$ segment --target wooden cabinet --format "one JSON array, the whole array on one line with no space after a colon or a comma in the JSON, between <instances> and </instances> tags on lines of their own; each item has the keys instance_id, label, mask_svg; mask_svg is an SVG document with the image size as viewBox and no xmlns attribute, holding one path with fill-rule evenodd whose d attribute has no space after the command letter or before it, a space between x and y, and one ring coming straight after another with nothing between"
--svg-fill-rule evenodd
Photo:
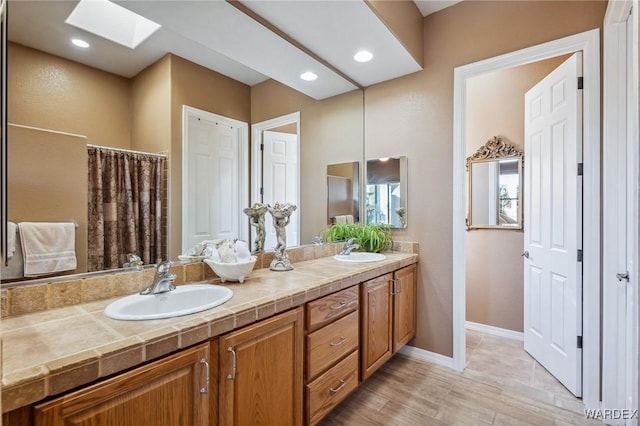
<instances>
[{"instance_id":1,"label":"wooden cabinet","mask_svg":"<svg viewBox=\"0 0 640 426\"><path fill-rule=\"evenodd\" d=\"M393 320L393 352L395 353L416 335L417 317L417 310L416 306L417 300L417 269L415 264L393 272L395 282L393 294L394 301Z\"/></svg>"},{"instance_id":2,"label":"wooden cabinet","mask_svg":"<svg viewBox=\"0 0 640 426\"><path fill-rule=\"evenodd\" d=\"M393 274L387 274L368 281L361 284L361 332L362 336L361 359L361 371L360 378L362 382L393 356L393 294Z\"/></svg>"},{"instance_id":3,"label":"wooden cabinet","mask_svg":"<svg viewBox=\"0 0 640 426\"><path fill-rule=\"evenodd\" d=\"M311 425L316 424L339 403L358 387L359 353L359 287L355 286L350 288L334 293L317 300L307 303L306 370L305 376L306 422Z\"/></svg>"},{"instance_id":4,"label":"wooden cabinet","mask_svg":"<svg viewBox=\"0 0 640 426\"><path fill-rule=\"evenodd\" d=\"M361 284L361 334L362 334L360 379L364 381L381 366L416 334L416 292L417 286L416 265L411 265L394 272L368 281Z\"/></svg>"},{"instance_id":5,"label":"wooden cabinet","mask_svg":"<svg viewBox=\"0 0 640 426\"><path fill-rule=\"evenodd\" d=\"M211 364L210 345L206 343L184 351L56 399L36 406L34 412L34 426L83 426L106 425L131 426L147 425L162 426L189 425L209 425L211 416L210 410L211 386L215 386L212 375L216 366Z\"/></svg>"},{"instance_id":6,"label":"wooden cabinet","mask_svg":"<svg viewBox=\"0 0 640 426\"><path fill-rule=\"evenodd\" d=\"M219 338L219 425L301 425L303 423L303 308L300 307L232 332Z\"/></svg>"}]
</instances>

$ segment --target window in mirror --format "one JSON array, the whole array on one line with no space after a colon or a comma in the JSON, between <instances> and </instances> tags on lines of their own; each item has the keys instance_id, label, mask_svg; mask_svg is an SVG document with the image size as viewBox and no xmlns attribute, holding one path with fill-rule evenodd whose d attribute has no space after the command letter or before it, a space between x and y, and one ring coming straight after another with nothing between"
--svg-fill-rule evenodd
<instances>
[{"instance_id":1,"label":"window in mirror","mask_svg":"<svg viewBox=\"0 0 640 426\"><path fill-rule=\"evenodd\" d=\"M504 142L499 137L495 137L484 145L471 157L467 158L467 167L469 175L469 187L467 229L493 228L500 229L522 229L522 196L522 152L513 146Z\"/></svg>"},{"instance_id":2,"label":"window in mirror","mask_svg":"<svg viewBox=\"0 0 640 426\"><path fill-rule=\"evenodd\" d=\"M407 224L406 206L407 202L406 190L407 172L407 158L403 156L398 158L383 158L367 160L367 179L365 199L366 215L366 224L384 224L396 228L405 228Z\"/></svg>"}]
</instances>

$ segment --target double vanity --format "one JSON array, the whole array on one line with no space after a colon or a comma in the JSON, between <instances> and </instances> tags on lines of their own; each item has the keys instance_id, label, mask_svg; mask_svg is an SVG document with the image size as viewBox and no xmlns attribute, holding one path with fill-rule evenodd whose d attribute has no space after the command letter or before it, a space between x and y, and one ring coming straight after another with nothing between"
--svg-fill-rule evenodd
<instances>
[{"instance_id":1,"label":"double vanity","mask_svg":"<svg viewBox=\"0 0 640 426\"><path fill-rule=\"evenodd\" d=\"M2 397L4 425L78 425L101 424L113 425L178 424L190 425L241 424L316 424L416 334L416 255L411 243L400 252L385 253L385 258L346 262L336 259L337 245L325 246L322 258L308 246L288 273L256 268L243 284L225 283L234 295L219 306L188 315L162 319L131 321L116 320L105 316L105 308L115 301L113 297L3 319L3 384ZM177 288L221 283L200 264L179 265L176 270L182 281ZM80 287L90 292L90 283L82 282ZM147 271L138 273L147 280L151 275ZM143 281L140 290L150 284ZM55 290L47 288L49 296Z\"/></svg>"}]
</instances>

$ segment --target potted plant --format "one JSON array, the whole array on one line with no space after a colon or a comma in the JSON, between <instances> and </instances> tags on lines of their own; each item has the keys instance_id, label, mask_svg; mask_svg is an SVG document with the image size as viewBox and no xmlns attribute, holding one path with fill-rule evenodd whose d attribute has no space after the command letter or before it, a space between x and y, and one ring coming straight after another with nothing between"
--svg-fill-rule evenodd
<instances>
[{"instance_id":1,"label":"potted plant","mask_svg":"<svg viewBox=\"0 0 640 426\"><path fill-rule=\"evenodd\" d=\"M359 245L359 250L376 253L382 251L391 249L393 243L390 226L379 224L366 224L355 223L351 224L341 223L335 223L321 233L324 242L336 242L345 241L351 238L355 238L355 242Z\"/></svg>"}]
</instances>

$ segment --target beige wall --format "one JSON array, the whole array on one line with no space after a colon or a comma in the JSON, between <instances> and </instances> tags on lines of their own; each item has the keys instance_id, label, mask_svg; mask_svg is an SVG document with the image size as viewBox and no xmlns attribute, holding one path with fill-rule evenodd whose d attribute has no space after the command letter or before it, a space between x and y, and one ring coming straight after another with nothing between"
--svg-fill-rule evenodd
<instances>
[{"instance_id":1,"label":"beige wall","mask_svg":"<svg viewBox=\"0 0 640 426\"><path fill-rule=\"evenodd\" d=\"M314 236L327 227L327 164L362 161L363 155L363 106L362 91L358 90L320 101L315 100L272 80L251 87L252 124L295 112L300 110L300 200L297 212L300 222L300 244L310 244Z\"/></svg>"},{"instance_id":2,"label":"beige wall","mask_svg":"<svg viewBox=\"0 0 640 426\"><path fill-rule=\"evenodd\" d=\"M606 1L589 2L465 1L424 18L424 71L373 86L365 89L365 158L408 155L408 229L395 231L394 239L417 241L420 245L417 337L410 343L416 347L448 356L452 356L452 246L453 76L454 68L459 66L591 29L600 27L603 21Z\"/></svg>"},{"instance_id":3,"label":"beige wall","mask_svg":"<svg viewBox=\"0 0 640 426\"><path fill-rule=\"evenodd\" d=\"M14 43L9 43L8 82L8 122L87 136L88 143L125 148L129 148L131 143L130 107L130 80Z\"/></svg>"},{"instance_id":4,"label":"beige wall","mask_svg":"<svg viewBox=\"0 0 640 426\"><path fill-rule=\"evenodd\" d=\"M524 286L523 259L520 255L523 249L523 231L481 229L466 232L466 320L519 332L523 332L523 290ZM494 136L499 136L524 151L524 94L532 87L565 60L565 56L510 69L502 70L479 76L467 80L466 109L466 155L470 156L481 146Z\"/></svg>"},{"instance_id":5,"label":"beige wall","mask_svg":"<svg viewBox=\"0 0 640 426\"><path fill-rule=\"evenodd\" d=\"M423 23L423 18L415 2L404 0L400 1L376 0L365 0L371 8L413 57L421 67L424 61L424 47L422 35Z\"/></svg>"}]
</instances>

